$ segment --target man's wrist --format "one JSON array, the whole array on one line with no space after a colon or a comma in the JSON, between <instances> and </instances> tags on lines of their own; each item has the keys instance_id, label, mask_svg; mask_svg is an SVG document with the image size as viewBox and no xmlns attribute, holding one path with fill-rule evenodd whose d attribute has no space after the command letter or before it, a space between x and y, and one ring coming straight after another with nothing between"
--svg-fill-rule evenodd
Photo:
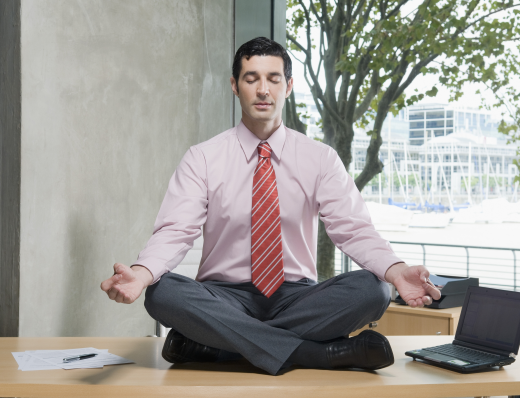
<instances>
[{"instance_id":1,"label":"man's wrist","mask_svg":"<svg viewBox=\"0 0 520 398\"><path fill-rule=\"evenodd\" d=\"M142 265L141 265L136 264L131 266L131 268L134 272L137 278L141 280L143 283L144 287L146 287L150 285L153 281L153 275L150 270L146 267Z\"/></svg>"},{"instance_id":2,"label":"man's wrist","mask_svg":"<svg viewBox=\"0 0 520 398\"><path fill-rule=\"evenodd\" d=\"M399 276L408 268L407 264L403 262L399 262L392 265L388 268L384 276L386 281L395 285L394 280Z\"/></svg>"}]
</instances>

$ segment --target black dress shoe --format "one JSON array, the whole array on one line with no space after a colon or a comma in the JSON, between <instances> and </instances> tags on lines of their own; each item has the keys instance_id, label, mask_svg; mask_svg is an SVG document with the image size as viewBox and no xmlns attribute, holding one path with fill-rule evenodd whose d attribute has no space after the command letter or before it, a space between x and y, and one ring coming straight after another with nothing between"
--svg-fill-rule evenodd
<instances>
[{"instance_id":1,"label":"black dress shoe","mask_svg":"<svg viewBox=\"0 0 520 398\"><path fill-rule=\"evenodd\" d=\"M162 353L162 357L167 361L171 363L202 362L215 362L219 354L220 350L215 348L203 345L187 338L175 330L171 329L166 338Z\"/></svg>"},{"instance_id":2,"label":"black dress shoe","mask_svg":"<svg viewBox=\"0 0 520 398\"><path fill-rule=\"evenodd\" d=\"M328 344L326 348L327 357L331 368L349 367L354 368L360 368L370 370L380 369L394 364L394 359L391 347L386 337L372 330L365 330L358 335L353 337Z\"/></svg>"}]
</instances>

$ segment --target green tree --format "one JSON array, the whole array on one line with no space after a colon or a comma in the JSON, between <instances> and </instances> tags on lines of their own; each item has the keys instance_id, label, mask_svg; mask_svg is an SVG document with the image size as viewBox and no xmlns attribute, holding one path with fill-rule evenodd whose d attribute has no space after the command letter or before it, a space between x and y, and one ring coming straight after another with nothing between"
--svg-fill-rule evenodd
<instances>
[{"instance_id":1,"label":"green tree","mask_svg":"<svg viewBox=\"0 0 520 398\"><path fill-rule=\"evenodd\" d=\"M295 100L295 96L294 91L292 91L287 102L287 112L286 123L288 127L293 129L301 133L306 134L307 125L300 119L308 119L308 116L302 112L298 112L298 108L304 108L306 104L297 104Z\"/></svg>"},{"instance_id":2,"label":"green tree","mask_svg":"<svg viewBox=\"0 0 520 398\"><path fill-rule=\"evenodd\" d=\"M501 79L493 79L489 77L483 77L482 82L486 87L494 93L494 100L491 104L483 102L482 107L488 109L495 108L499 109L502 117L498 129L502 133L509 137L507 144L517 144L517 150L516 152L517 158L512 161L518 169L519 173L513 181L520 183L520 93L518 89L518 77L520 70L520 62L518 59L518 51L512 51L510 50L500 59L496 62L495 73L504 77Z\"/></svg>"},{"instance_id":3,"label":"green tree","mask_svg":"<svg viewBox=\"0 0 520 398\"><path fill-rule=\"evenodd\" d=\"M382 144L381 132L383 123L389 112L396 114L402 108L413 104L427 96L435 96L438 88L433 84L422 92L407 93L412 82L420 75L435 75L439 82L452 90L454 100L461 95L460 89L464 83L478 81L485 77L489 84L502 78L494 71L498 61L507 57L509 51L504 44L517 40L520 36L518 25L520 0L423 0L418 2L409 0L288 0L288 12L292 15L287 24L287 42L289 50L305 65L305 78L321 116L325 143L331 146L337 151L347 170L352 159L352 144L355 126L366 127L373 120L373 128L368 133L371 138L367 150L365 167L355 181L360 190L376 175L382 171L383 165L379 159L379 151ZM320 281L334 276L334 247L320 222L318 241L318 272ZM311 32L315 28L318 33L315 40Z\"/></svg>"}]
</instances>

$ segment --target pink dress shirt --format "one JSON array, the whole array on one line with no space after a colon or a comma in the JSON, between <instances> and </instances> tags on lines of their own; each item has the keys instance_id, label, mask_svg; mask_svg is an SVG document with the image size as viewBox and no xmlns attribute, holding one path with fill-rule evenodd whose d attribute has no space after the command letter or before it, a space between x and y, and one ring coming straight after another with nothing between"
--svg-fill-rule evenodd
<instances>
[{"instance_id":1,"label":"pink dress shirt","mask_svg":"<svg viewBox=\"0 0 520 398\"><path fill-rule=\"evenodd\" d=\"M173 175L156 220L152 236L134 264L148 267L156 283L163 274L174 269L192 247L194 240L203 233L203 251L197 277L198 281L212 280L234 282L251 282L251 215L253 174L258 162L257 146L261 141L241 122L238 126L228 130L207 141L191 147L184 156ZM276 177L279 196L285 281L296 281L303 278L317 279L316 260L318 220L319 212L333 243L360 266L372 272L382 281L389 266L401 261L372 225L368 210L359 192L336 152L330 147L286 127L282 124L267 140L273 151L272 162Z\"/></svg>"}]
</instances>

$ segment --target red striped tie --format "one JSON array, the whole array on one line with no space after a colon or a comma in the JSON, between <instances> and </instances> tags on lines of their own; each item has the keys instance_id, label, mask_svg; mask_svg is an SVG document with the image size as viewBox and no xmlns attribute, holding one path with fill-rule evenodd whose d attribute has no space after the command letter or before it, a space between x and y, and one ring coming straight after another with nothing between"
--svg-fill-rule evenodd
<instances>
[{"instance_id":1,"label":"red striped tie","mask_svg":"<svg viewBox=\"0 0 520 398\"><path fill-rule=\"evenodd\" d=\"M252 205L252 225L251 238L252 252L251 256L252 266L252 282L268 299L285 280L283 266L283 257L281 231L279 203L275 172L271 163L271 148L266 141L258 146L259 157L253 180Z\"/></svg>"}]
</instances>

